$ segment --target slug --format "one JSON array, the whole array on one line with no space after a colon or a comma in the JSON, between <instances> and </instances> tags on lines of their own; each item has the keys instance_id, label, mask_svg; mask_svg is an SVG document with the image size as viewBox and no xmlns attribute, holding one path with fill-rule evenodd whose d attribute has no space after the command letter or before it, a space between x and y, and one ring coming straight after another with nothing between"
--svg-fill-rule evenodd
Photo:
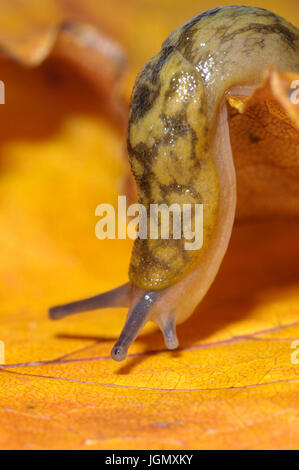
<instances>
[{"instance_id":1,"label":"slug","mask_svg":"<svg viewBox=\"0 0 299 470\"><path fill-rule=\"evenodd\" d=\"M299 30L279 16L267 10L245 6L232 6L210 10L195 17L173 31L163 44L160 52L150 59L136 79L131 99L128 130L128 150L131 167L137 184L139 202L147 207L151 204L203 204L203 246L197 250L184 250L184 239L135 239L129 271L130 282L115 289L91 298L51 308L49 312L51 319L58 319L73 313L108 307L128 307L126 323L111 353L113 359L120 361L126 357L128 349L146 322L150 320L156 323L162 331L167 348L174 349L178 346L175 326L188 318L205 295L216 275L228 245L236 210L236 178L228 125L227 106L225 98L230 91L236 90L239 95L248 96L263 80L265 69L270 66L281 71L299 73Z\"/></svg>"}]
</instances>

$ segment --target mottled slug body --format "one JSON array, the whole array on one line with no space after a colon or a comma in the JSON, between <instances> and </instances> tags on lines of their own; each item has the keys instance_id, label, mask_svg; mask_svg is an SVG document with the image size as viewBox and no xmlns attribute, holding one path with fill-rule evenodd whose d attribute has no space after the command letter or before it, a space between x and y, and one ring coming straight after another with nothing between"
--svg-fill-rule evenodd
<instances>
[{"instance_id":1,"label":"mottled slug body","mask_svg":"<svg viewBox=\"0 0 299 470\"><path fill-rule=\"evenodd\" d=\"M204 239L207 241L215 223L218 200L218 182L216 168L209 147L208 132L207 109L203 85L199 74L189 62L173 48L167 47L149 62L137 80L132 99L128 136L128 144L130 160L134 176L137 182L139 201L148 208L150 204L180 204L190 204L201 203L205 206ZM198 258L201 250L186 250L184 246L185 239L162 239L154 240L149 237L145 239L137 239L134 246L130 268L130 279L136 285L143 288L160 289L172 284L182 277L191 268Z\"/></svg>"},{"instance_id":2,"label":"mottled slug body","mask_svg":"<svg viewBox=\"0 0 299 470\"><path fill-rule=\"evenodd\" d=\"M114 359L121 360L125 357L129 346L147 320L153 320L161 327L167 347L176 348L175 324L184 320L189 316L205 294L217 273L228 244L235 214L236 198L235 172L230 143L225 96L231 90L238 88L238 94L248 95L250 91L262 83L265 70L268 66L287 72L299 72L299 31L285 20L266 10L243 6L234 6L214 9L197 16L175 30L164 43L160 52L147 63L137 78L131 101L128 135L128 148L131 167L137 183L139 202L147 207L151 204L203 204L204 215L203 232L203 247L199 250L185 250L184 239L175 239L170 231L170 239L137 239L134 245L129 273L130 283L119 288L91 299L51 309L51 318L59 318L73 312L108 306L129 306L129 311L126 325L111 355Z\"/></svg>"}]
</instances>

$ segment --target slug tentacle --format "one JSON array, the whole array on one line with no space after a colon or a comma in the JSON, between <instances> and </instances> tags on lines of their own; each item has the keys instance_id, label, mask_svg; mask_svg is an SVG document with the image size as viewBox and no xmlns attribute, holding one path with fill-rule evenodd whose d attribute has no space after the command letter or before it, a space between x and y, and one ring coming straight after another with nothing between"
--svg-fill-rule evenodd
<instances>
[{"instance_id":1,"label":"slug tentacle","mask_svg":"<svg viewBox=\"0 0 299 470\"><path fill-rule=\"evenodd\" d=\"M170 349L177 348L176 325L190 316L209 288L218 271L229 242L236 211L236 177L230 137L226 98L234 100L232 91L244 98L262 85L266 70L271 68L283 72L299 74L299 30L284 19L266 10L247 6L234 6L213 9L195 17L175 30L163 43L161 51L148 62L136 79L131 101L128 132L128 150L131 166L137 185L139 202L148 209L154 204L178 205L182 209L184 204L194 205L203 204L203 245L194 249L186 249L186 238L181 227L181 237L174 236L174 226L169 228L169 238L162 237L162 219L158 222L159 238L150 237L151 213L147 211L147 237L137 238L134 245L129 272L130 283L96 297L51 309L50 318L58 318L85 310L116 306L129 306L129 311L125 326L111 353L113 360L123 360L126 356L128 348L146 322L150 320L158 324L163 333L166 346ZM264 196L264 190L256 193L248 192L257 205ZM275 185L271 185L269 198L278 197ZM254 147L257 137L252 135L250 152ZM192 227L196 227L194 211L191 216ZM263 156L257 153L255 157L260 165ZM286 178L283 191L289 189ZM270 96L266 105L272 109ZM260 177L260 183L264 181L264 172ZM268 214L272 210L267 200ZM290 99L284 91L285 101ZM240 157L240 152L235 152L235 157Z\"/></svg>"},{"instance_id":2,"label":"slug tentacle","mask_svg":"<svg viewBox=\"0 0 299 470\"><path fill-rule=\"evenodd\" d=\"M49 317L53 320L57 320L73 314L80 313L93 310L105 308L120 307L129 307L130 303L131 286L129 282L123 285L116 288L92 297L73 302L66 304L53 307L49 309Z\"/></svg>"},{"instance_id":3,"label":"slug tentacle","mask_svg":"<svg viewBox=\"0 0 299 470\"><path fill-rule=\"evenodd\" d=\"M128 313L126 322L121 333L119 338L111 352L111 357L117 361L122 361L126 357L129 346L133 342L144 325L150 319L153 305L155 301L161 294L160 292L156 291L146 291Z\"/></svg>"},{"instance_id":4,"label":"slug tentacle","mask_svg":"<svg viewBox=\"0 0 299 470\"><path fill-rule=\"evenodd\" d=\"M163 334L165 344L168 349L172 350L177 348L179 343L177 338L176 331L176 319L175 312L171 311L167 318L163 321L165 317L164 316L160 316L157 318L157 322Z\"/></svg>"}]
</instances>

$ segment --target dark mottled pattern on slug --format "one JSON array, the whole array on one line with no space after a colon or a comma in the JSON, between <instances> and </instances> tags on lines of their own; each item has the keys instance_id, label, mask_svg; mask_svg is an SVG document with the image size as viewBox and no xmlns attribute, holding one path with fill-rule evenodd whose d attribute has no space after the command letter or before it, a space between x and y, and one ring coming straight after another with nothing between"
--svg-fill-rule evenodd
<instances>
[{"instance_id":1,"label":"dark mottled pattern on slug","mask_svg":"<svg viewBox=\"0 0 299 470\"><path fill-rule=\"evenodd\" d=\"M132 170L137 182L139 201L147 207L152 203L163 204L204 203L204 243L201 251L188 251L184 249L184 240L163 240L137 239L134 246L130 268L130 279L135 285L147 289L160 289L172 284L184 276L199 259L209 242L209 237L216 223L219 193L218 180L210 144L213 134L214 121L219 103L226 90L236 85L261 83L265 68L269 65L285 70L299 71L299 59L298 55L299 41L298 30L283 19L265 10L248 7L228 7L211 10L192 19L174 31L164 43L161 51L148 62L137 78L132 97L128 135L128 148Z\"/></svg>"},{"instance_id":2,"label":"dark mottled pattern on slug","mask_svg":"<svg viewBox=\"0 0 299 470\"><path fill-rule=\"evenodd\" d=\"M243 6L234 6L230 7L218 8L201 14L174 30L163 44L165 48L173 47L181 53L195 68L202 78L206 96L209 120L215 113L219 100L225 91L234 85L250 84L261 82L264 71L267 66L272 66L284 71L299 69L299 59L298 55L299 41L298 29L282 18L267 10Z\"/></svg>"},{"instance_id":3,"label":"dark mottled pattern on slug","mask_svg":"<svg viewBox=\"0 0 299 470\"><path fill-rule=\"evenodd\" d=\"M148 208L150 204L166 204L170 206L175 203L180 205L202 203L207 204L205 215L206 226L205 235L206 239L214 223L217 204L217 196L218 188L215 168L208 149L208 139L206 109L201 79L197 71L174 48L166 48L166 52L162 51L149 62L139 76L133 93L128 140L128 146L132 168L138 187L139 201ZM180 279L199 257L199 250L185 250L185 239L174 239L172 217L170 221L169 239L160 239L154 240L150 238L150 219L148 210L148 239L137 239L134 246L130 268L130 279L140 287L163 288L175 279ZM210 174L208 183L200 177ZM194 211L192 219L194 223Z\"/></svg>"}]
</instances>

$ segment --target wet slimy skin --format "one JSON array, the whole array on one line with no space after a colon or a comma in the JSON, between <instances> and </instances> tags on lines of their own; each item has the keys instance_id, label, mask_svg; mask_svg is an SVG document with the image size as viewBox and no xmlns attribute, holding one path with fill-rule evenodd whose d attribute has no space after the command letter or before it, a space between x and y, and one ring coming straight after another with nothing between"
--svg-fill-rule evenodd
<instances>
[{"instance_id":1,"label":"wet slimy skin","mask_svg":"<svg viewBox=\"0 0 299 470\"><path fill-rule=\"evenodd\" d=\"M57 319L69 314L93 309L116 306L129 308L126 324L111 354L115 360L123 360L131 343L148 320L156 322L162 330L167 348L176 348L178 344L174 326L189 317L212 283L220 265L228 244L235 215L236 197L235 172L229 136L226 106L224 98L226 92L236 87L246 93L262 83L265 70L269 65L281 71L299 73L299 30L283 19L267 10L244 6L234 6L210 10L197 16L175 30L162 45L161 51L150 60L137 77L131 100L128 134L128 150L132 171L137 183L139 202L147 207L151 204L189 204L202 203L204 208L203 245L200 250L184 250L184 239L173 239L171 231L169 240L137 239L134 244L129 273L130 283L95 297L63 306L54 307L50 311L51 318Z\"/></svg>"}]
</instances>

